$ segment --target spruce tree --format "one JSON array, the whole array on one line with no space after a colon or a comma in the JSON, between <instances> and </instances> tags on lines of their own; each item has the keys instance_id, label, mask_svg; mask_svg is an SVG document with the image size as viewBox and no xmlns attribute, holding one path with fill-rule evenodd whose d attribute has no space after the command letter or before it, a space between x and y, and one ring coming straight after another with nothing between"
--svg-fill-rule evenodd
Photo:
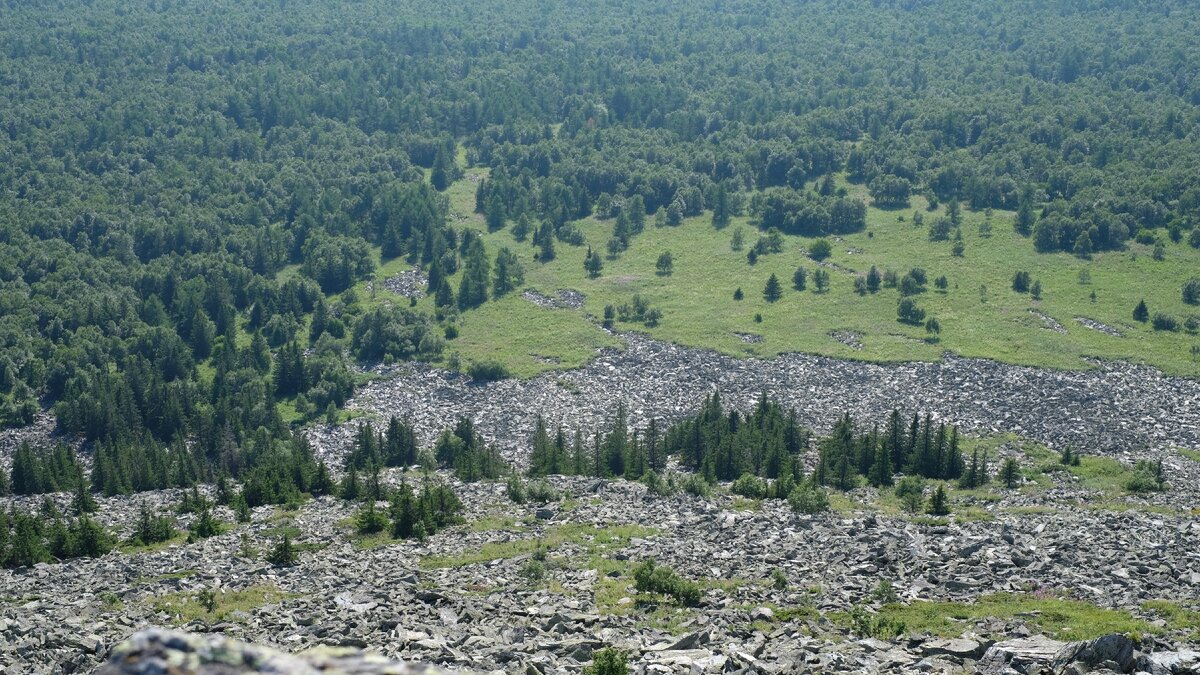
<instances>
[{"instance_id":1,"label":"spruce tree","mask_svg":"<svg viewBox=\"0 0 1200 675\"><path fill-rule=\"evenodd\" d=\"M881 442L876 444L875 456L868 477L869 481L873 486L880 487L892 485L893 481L893 471L891 461L891 451L887 443Z\"/></svg>"},{"instance_id":2,"label":"spruce tree","mask_svg":"<svg viewBox=\"0 0 1200 675\"><path fill-rule=\"evenodd\" d=\"M1133 312L1133 319L1138 322L1145 323L1149 320L1149 311L1143 298L1135 308Z\"/></svg>"},{"instance_id":3,"label":"spruce tree","mask_svg":"<svg viewBox=\"0 0 1200 675\"><path fill-rule=\"evenodd\" d=\"M77 516L81 516L85 514L94 513L98 510L98 506L89 489L85 480L81 474L77 481L77 486L72 499L71 508L73 513Z\"/></svg>"},{"instance_id":4,"label":"spruce tree","mask_svg":"<svg viewBox=\"0 0 1200 675\"><path fill-rule=\"evenodd\" d=\"M798 291L803 291L806 289L807 281L807 271L805 267L801 266L795 270L793 277L793 288Z\"/></svg>"},{"instance_id":5,"label":"spruce tree","mask_svg":"<svg viewBox=\"0 0 1200 675\"><path fill-rule=\"evenodd\" d=\"M359 499L361 495L361 488L358 477L357 468L351 464L339 488L339 495L343 500L350 501L355 501Z\"/></svg>"},{"instance_id":6,"label":"spruce tree","mask_svg":"<svg viewBox=\"0 0 1200 675\"><path fill-rule=\"evenodd\" d=\"M772 303L778 301L782 295L781 285L776 275L772 273L769 278L764 289L763 296L766 301Z\"/></svg>"},{"instance_id":7,"label":"spruce tree","mask_svg":"<svg viewBox=\"0 0 1200 675\"><path fill-rule=\"evenodd\" d=\"M941 516L947 515L950 513L947 496L944 486L939 484L930 497L927 511L930 515Z\"/></svg>"},{"instance_id":8,"label":"spruce tree","mask_svg":"<svg viewBox=\"0 0 1200 675\"><path fill-rule=\"evenodd\" d=\"M394 491L390 507L390 513L392 521L392 527L391 534L394 539L407 539L413 537L421 523L422 517L418 507L417 501L410 486L402 482L398 489Z\"/></svg>"},{"instance_id":9,"label":"spruce tree","mask_svg":"<svg viewBox=\"0 0 1200 675\"><path fill-rule=\"evenodd\" d=\"M272 564L278 566L288 566L295 565L298 560L298 553L293 545L288 534L285 532L283 536L267 555L267 561Z\"/></svg>"},{"instance_id":10,"label":"spruce tree","mask_svg":"<svg viewBox=\"0 0 1200 675\"><path fill-rule=\"evenodd\" d=\"M9 567L29 567L40 562L49 562L51 558L44 542L39 524L32 515L18 513L12 516L12 534L5 564Z\"/></svg>"},{"instance_id":11,"label":"spruce tree","mask_svg":"<svg viewBox=\"0 0 1200 675\"><path fill-rule=\"evenodd\" d=\"M1021 481L1021 477L1019 464L1015 458L1009 457L1004 462L999 473L998 478L1007 488L1012 489L1017 487Z\"/></svg>"},{"instance_id":12,"label":"spruce tree","mask_svg":"<svg viewBox=\"0 0 1200 675\"><path fill-rule=\"evenodd\" d=\"M589 278L595 279L599 277L602 270L603 264L601 256L597 254L589 247L584 262L584 268Z\"/></svg>"},{"instance_id":13,"label":"spruce tree","mask_svg":"<svg viewBox=\"0 0 1200 675\"><path fill-rule=\"evenodd\" d=\"M727 226L730 221L730 208L728 192L724 183L718 183L714 197L712 223L716 229L721 229Z\"/></svg>"}]
</instances>

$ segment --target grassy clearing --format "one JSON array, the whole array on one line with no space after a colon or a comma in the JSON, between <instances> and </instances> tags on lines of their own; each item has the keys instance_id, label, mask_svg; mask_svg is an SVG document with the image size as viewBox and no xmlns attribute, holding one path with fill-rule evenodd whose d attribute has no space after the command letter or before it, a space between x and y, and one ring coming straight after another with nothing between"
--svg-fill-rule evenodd
<instances>
[{"instance_id":1,"label":"grassy clearing","mask_svg":"<svg viewBox=\"0 0 1200 675\"><path fill-rule=\"evenodd\" d=\"M1188 635L1190 640L1200 640L1200 604L1194 602L1187 606L1175 602L1164 600L1156 600L1143 603L1141 609L1145 612L1165 620L1170 630L1183 632Z\"/></svg>"},{"instance_id":2,"label":"grassy clearing","mask_svg":"<svg viewBox=\"0 0 1200 675\"><path fill-rule=\"evenodd\" d=\"M551 551L565 544L581 545L589 555L626 546L632 537L648 537L659 533L656 529L633 525L619 525L601 528L580 524L566 524L548 528L536 538L514 540L503 542L487 542L477 549L456 554L426 556L421 559L421 567L426 569L453 568L528 555L540 549Z\"/></svg>"},{"instance_id":3,"label":"grassy clearing","mask_svg":"<svg viewBox=\"0 0 1200 675\"><path fill-rule=\"evenodd\" d=\"M956 637L966 632L975 630L975 622L988 618L1005 619L1021 618L1033 628L1053 638L1063 640L1085 640L1112 633L1139 635L1161 632L1155 626L1132 616L1129 612L1102 608L1083 601L1058 598L1044 598L1027 595L1001 593L982 596L975 602L916 602L908 605L890 604L880 609L879 618L901 622L908 634L930 633L944 637ZM829 615L836 623L849 626L849 615L844 612Z\"/></svg>"},{"instance_id":4,"label":"grassy clearing","mask_svg":"<svg viewBox=\"0 0 1200 675\"><path fill-rule=\"evenodd\" d=\"M992 236L980 235L985 213L964 211L965 256L952 256L949 242L929 242L926 228L912 225L912 210L922 211L926 224L937 217L918 196L908 211L868 210L868 230L834 240L830 291L820 294L791 290L792 273L798 265L817 269L804 254L810 239L785 235L783 253L763 256L754 267L748 264L745 251L732 251L730 241L733 231L741 227L749 247L758 235L744 216L720 232L712 227L708 213L673 228L648 227L617 260L606 260L599 279L586 279L582 264L586 248L557 244L557 259L545 264L534 262L531 244L516 242L507 229L483 235L490 252L509 246L524 262L527 285L548 293L560 288L575 288L587 295L583 311L543 310L513 296L465 314L461 335L446 352L458 351L464 362L498 358L519 376L585 362L597 347L614 344L587 316L600 316L605 305L627 302L639 292L665 313L659 327L622 326L646 331L658 338L735 355L767 356L796 351L883 362L938 359L943 350L1027 365L1075 369L1087 367L1083 356L1146 362L1175 374L1200 375L1200 364L1189 351L1200 339L1184 332L1160 332L1131 320L1132 308L1144 297L1153 311L1172 313L1181 319L1197 311L1183 304L1179 288L1200 266L1200 251L1167 241L1165 260L1154 261L1148 247L1132 242L1126 251L1101 253L1086 261L1067 254L1037 254L1031 242L1012 231L1013 213L996 212L991 219ZM912 267L924 267L932 280L944 274L950 283L944 293L931 289L919 297L919 304L942 323L940 342L927 342L924 330L896 322L897 290L859 296L853 292L852 277L874 266L902 273ZM481 216L473 213L476 182L469 177L487 172L475 168L446 191L458 226L485 230ZM576 223L592 248L604 252L613 222L590 218ZM1020 269L1043 284L1041 300L1011 291L1011 278ZM781 301L768 304L762 297L762 287L772 272L785 284ZM1114 327L1126 334L1117 338L1085 327L1075 320L1082 315ZM655 261L664 250L674 254L674 273L668 277L655 275ZM856 332L864 348L858 351L831 338L831 331ZM1053 318L1066 333L1055 332L1031 309ZM746 345L734 333L761 335L762 343ZM866 198L864 187L842 183L852 194ZM737 287L743 288L745 300L732 300ZM425 297L418 305L432 310L432 299ZM400 271L390 262L380 275ZM1081 271L1091 278L1081 283Z\"/></svg>"},{"instance_id":5,"label":"grassy clearing","mask_svg":"<svg viewBox=\"0 0 1200 675\"><path fill-rule=\"evenodd\" d=\"M205 607L199 593L173 593L156 598L151 602L154 610L168 613L176 624L185 624L199 619L207 623L238 619L232 615L236 612L247 613L259 607L277 603L289 597L272 584L261 584L234 591L215 591L212 611Z\"/></svg>"}]
</instances>

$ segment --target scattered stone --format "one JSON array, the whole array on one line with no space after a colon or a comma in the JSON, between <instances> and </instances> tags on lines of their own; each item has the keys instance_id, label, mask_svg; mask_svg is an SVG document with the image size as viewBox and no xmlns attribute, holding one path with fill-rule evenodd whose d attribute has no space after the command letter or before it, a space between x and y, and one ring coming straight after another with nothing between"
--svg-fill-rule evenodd
<instances>
[{"instance_id":1,"label":"scattered stone","mask_svg":"<svg viewBox=\"0 0 1200 675\"><path fill-rule=\"evenodd\" d=\"M1036 309L1031 308L1028 312L1042 321L1043 328L1061 334L1067 334L1066 330L1061 323L1052 317Z\"/></svg>"},{"instance_id":2,"label":"scattered stone","mask_svg":"<svg viewBox=\"0 0 1200 675\"><path fill-rule=\"evenodd\" d=\"M844 345L856 350L862 350L864 345L861 343L862 334L854 331L842 330L837 330L829 333L830 337Z\"/></svg>"},{"instance_id":3,"label":"scattered stone","mask_svg":"<svg viewBox=\"0 0 1200 675\"><path fill-rule=\"evenodd\" d=\"M1106 334L1115 337L1124 337L1124 333L1118 329L1087 317L1077 316L1075 321L1086 327Z\"/></svg>"},{"instance_id":4,"label":"scattered stone","mask_svg":"<svg viewBox=\"0 0 1200 675\"><path fill-rule=\"evenodd\" d=\"M425 290L428 284L428 277L422 270L415 268L400 273L384 280L383 285L387 290L404 297L421 299L425 294Z\"/></svg>"}]
</instances>

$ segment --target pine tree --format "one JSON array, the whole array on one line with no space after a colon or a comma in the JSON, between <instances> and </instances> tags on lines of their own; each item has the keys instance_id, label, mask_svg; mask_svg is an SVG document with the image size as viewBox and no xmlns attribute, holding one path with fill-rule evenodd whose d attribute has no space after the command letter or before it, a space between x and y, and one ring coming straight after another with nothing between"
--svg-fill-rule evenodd
<instances>
[{"instance_id":1,"label":"pine tree","mask_svg":"<svg viewBox=\"0 0 1200 675\"><path fill-rule=\"evenodd\" d=\"M893 481L893 471L891 461L891 452L887 443L881 442L876 444L875 455L868 477L869 481L873 486L880 487L892 485Z\"/></svg>"},{"instance_id":2,"label":"pine tree","mask_svg":"<svg viewBox=\"0 0 1200 675\"><path fill-rule=\"evenodd\" d=\"M355 517L355 528L357 533L361 535L371 535L383 531L388 525L387 520L385 515L377 510L375 501L371 500L367 500L366 504Z\"/></svg>"},{"instance_id":3,"label":"pine tree","mask_svg":"<svg viewBox=\"0 0 1200 675\"><path fill-rule=\"evenodd\" d=\"M341 499L348 501L357 501L361 496L361 488L358 477L357 468L351 464L339 488L339 495Z\"/></svg>"},{"instance_id":4,"label":"pine tree","mask_svg":"<svg viewBox=\"0 0 1200 675\"><path fill-rule=\"evenodd\" d=\"M1015 458L1009 457L1004 462L999 473L998 478L1007 488L1012 489L1017 487L1021 481L1021 477L1019 464Z\"/></svg>"},{"instance_id":5,"label":"pine tree","mask_svg":"<svg viewBox=\"0 0 1200 675\"><path fill-rule=\"evenodd\" d=\"M724 183L719 183L717 187L714 199L712 221L713 226L717 229L721 229L727 226L730 221L730 209L728 193Z\"/></svg>"},{"instance_id":6,"label":"pine tree","mask_svg":"<svg viewBox=\"0 0 1200 675\"><path fill-rule=\"evenodd\" d=\"M584 268L589 278L595 279L599 277L603 266L601 256L597 254L589 247L584 262Z\"/></svg>"},{"instance_id":7,"label":"pine tree","mask_svg":"<svg viewBox=\"0 0 1200 675\"><path fill-rule=\"evenodd\" d=\"M872 265L866 277L866 282L867 290L872 294L877 293L880 289L882 281L882 277L879 272L876 266Z\"/></svg>"},{"instance_id":8,"label":"pine tree","mask_svg":"<svg viewBox=\"0 0 1200 675\"><path fill-rule=\"evenodd\" d=\"M939 484L930 497L927 513L937 516L944 516L950 513L947 496L944 486Z\"/></svg>"},{"instance_id":9,"label":"pine tree","mask_svg":"<svg viewBox=\"0 0 1200 675\"><path fill-rule=\"evenodd\" d=\"M1017 215L1014 221L1014 229L1022 236L1028 236L1032 233L1034 221L1033 198L1032 189L1026 188L1022 193L1019 200Z\"/></svg>"},{"instance_id":10,"label":"pine tree","mask_svg":"<svg viewBox=\"0 0 1200 675\"><path fill-rule=\"evenodd\" d=\"M9 567L30 567L39 562L49 562L51 558L44 542L39 524L35 518L27 514L16 513L12 518L12 534L5 563Z\"/></svg>"},{"instance_id":11,"label":"pine tree","mask_svg":"<svg viewBox=\"0 0 1200 675\"><path fill-rule=\"evenodd\" d=\"M402 482L398 489L394 491L390 507L392 526L391 534L394 539L407 539L414 536L423 519L418 507L417 501L410 486Z\"/></svg>"},{"instance_id":12,"label":"pine tree","mask_svg":"<svg viewBox=\"0 0 1200 675\"><path fill-rule=\"evenodd\" d=\"M1149 320L1149 311L1143 298L1135 308L1133 312L1133 319L1138 322L1145 323ZM14 478L15 476L15 468L14 470ZM14 486L15 484L15 477L14 479Z\"/></svg>"},{"instance_id":13,"label":"pine tree","mask_svg":"<svg viewBox=\"0 0 1200 675\"><path fill-rule=\"evenodd\" d=\"M950 426L949 435L948 447L944 455L944 461L942 471L942 477L946 479L956 479L960 478L964 469L964 462L960 446L959 436L956 427Z\"/></svg>"},{"instance_id":14,"label":"pine tree","mask_svg":"<svg viewBox=\"0 0 1200 675\"><path fill-rule=\"evenodd\" d=\"M778 301L782 295L781 285L776 275L772 273L769 278L764 289L763 296L766 301L772 303Z\"/></svg>"},{"instance_id":15,"label":"pine tree","mask_svg":"<svg viewBox=\"0 0 1200 675\"><path fill-rule=\"evenodd\" d=\"M81 473L77 481L77 486L72 501L71 507L76 516L81 516L85 514L94 513L98 510L98 506L89 489Z\"/></svg>"},{"instance_id":16,"label":"pine tree","mask_svg":"<svg viewBox=\"0 0 1200 675\"><path fill-rule=\"evenodd\" d=\"M315 497L331 494L336 489L326 463L323 460L318 463L309 491Z\"/></svg>"},{"instance_id":17,"label":"pine tree","mask_svg":"<svg viewBox=\"0 0 1200 675\"><path fill-rule=\"evenodd\" d=\"M802 265L795 270L793 277L793 288L798 291L803 291L806 289L807 281L807 271Z\"/></svg>"},{"instance_id":18,"label":"pine tree","mask_svg":"<svg viewBox=\"0 0 1200 675\"><path fill-rule=\"evenodd\" d=\"M278 566L290 566L295 565L298 561L298 553L293 546L289 534L285 533L280 540L267 555L267 561L272 564Z\"/></svg>"}]
</instances>

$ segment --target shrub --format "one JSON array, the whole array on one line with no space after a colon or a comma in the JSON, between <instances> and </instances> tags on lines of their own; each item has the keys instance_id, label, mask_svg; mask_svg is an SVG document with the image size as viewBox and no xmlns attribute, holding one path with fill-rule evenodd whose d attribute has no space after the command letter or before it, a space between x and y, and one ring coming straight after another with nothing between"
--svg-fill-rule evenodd
<instances>
[{"instance_id":1,"label":"shrub","mask_svg":"<svg viewBox=\"0 0 1200 675\"><path fill-rule=\"evenodd\" d=\"M701 591L698 585L677 575L671 568L663 566L657 566L653 559L647 559L638 565L634 571L635 588L640 593L655 593L670 596L682 605L689 606L694 606L698 604L701 596Z\"/></svg>"},{"instance_id":2,"label":"shrub","mask_svg":"<svg viewBox=\"0 0 1200 675\"><path fill-rule=\"evenodd\" d=\"M900 300L897 309L898 322L914 325L921 325L925 318L925 310L920 308L912 298L905 297Z\"/></svg>"},{"instance_id":3,"label":"shrub","mask_svg":"<svg viewBox=\"0 0 1200 675\"><path fill-rule=\"evenodd\" d=\"M789 585L787 577L779 568L773 570L771 575L772 583L772 587L776 590L782 591L787 589Z\"/></svg>"},{"instance_id":4,"label":"shrub","mask_svg":"<svg viewBox=\"0 0 1200 675\"><path fill-rule=\"evenodd\" d=\"M808 514L815 514L829 511L829 504L827 495L824 489L810 481L803 481L795 487L788 496L788 502L795 513Z\"/></svg>"},{"instance_id":5,"label":"shrub","mask_svg":"<svg viewBox=\"0 0 1200 675\"><path fill-rule=\"evenodd\" d=\"M927 512L931 515L940 516L949 514L948 500L945 488L939 484L930 497Z\"/></svg>"},{"instance_id":6,"label":"shrub","mask_svg":"<svg viewBox=\"0 0 1200 675\"><path fill-rule=\"evenodd\" d=\"M532 583L542 580L546 575L546 569L543 562L535 559L530 559L523 564L519 571L519 575L524 579Z\"/></svg>"},{"instance_id":7,"label":"shrub","mask_svg":"<svg viewBox=\"0 0 1200 675\"><path fill-rule=\"evenodd\" d=\"M1154 330L1165 331L1176 331L1178 328L1178 320L1172 315L1159 312L1154 315L1152 322L1152 326Z\"/></svg>"},{"instance_id":8,"label":"shrub","mask_svg":"<svg viewBox=\"0 0 1200 675\"><path fill-rule=\"evenodd\" d=\"M594 653L592 664L584 668L583 675L627 675L628 667L625 655L611 648L607 648Z\"/></svg>"},{"instance_id":9,"label":"shrub","mask_svg":"<svg viewBox=\"0 0 1200 675\"><path fill-rule=\"evenodd\" d=\"M650 469L642 476L641 481L647 488L650 493L663 497L670 496L677 492L677 488L673 476L669 477L665 480L654 470Z\"/></svg>"},{"instance_id":10,"label":"shrub","mask_svg":"<svg viewBox=\"0 0 1200 675\"><path fill-rule=\"evenodd\" d=\"M514 475L510 476L506 484L506 495L514 504L524 504L528 500L524 483L519 476Z\"/></svg>"},{"instance_id":11,"label":"shrub","mask_svg":"<svg viewBox=\"0 0 1200 675\"><path fill-rule=\"evenodd\" d=\"M546 480L543 479L530 483L527 488L527 494L529 501L537 503L545 503L558 501L561 497L560 492Z\"/></svg>"},{"instance_id":12,"label":"shrub","mask_svg":"<svg viewBox=\"0 0 1200 675\"><path fill-rule=\"evenodd\" d=\"M813 242L808 248L809 257L817 261L822 261L829 257L832 253L832 246L826 239L822 238Z\"/></svg>"},{"instance_id":13,"label":"shrub","mask_svg":"<svg viewBox=\"0 0 1200 675\"><path fill-rule=\"evenodd\" d=\"M486 382L495 381L512 377L511 373L506 366L496 361L491 360L480 362L473 362L468 368L468 374L474 382Z\"/></svg>"},{"instance_id":14,"label":"shrub","mask_svg":"<svg viewBox=\"0 0 1200 675\"><path fill-rule=\"evenodd\" d=\"M767 496L768 488L766 481L750 473L745 473L731 484L730 491L737 495L752 499L762 499Z\"/></svg>"},{"instance_id":15,"label":"shrub","mask_svg":"<svg viewBox=\"0 0 1200 675\"><path fill-rule=\"evenodd\" d=\"M285 534L282 538L267 555L267 561L274 565L281 566L288 566L296 564L298 560L298 554L292 544L289 535Z\"/></svg>"},{"instance_id":16,"label":"shrub","mask_svg":"<svg viewBox=\"0 0 1200 675\"><path fill-rule=\"evenodd\" d=\"M1200 278L1191 278L1182 286L1182 298L1185 303L1192 305L1200 304Z\"/></svg>"},{"instance_id":17,"label":"shrub","mask_svg":"<svg viewBox=\"0 0 1200 675\"><path fill-rule=\"evenodd\" d=\"M683 480L682 490L696 497L707 498L711 495L711 486L700 474L690 474Z\"/></svg>"},{"instance_id":18,"label":"shrub","mask_svg":"<svg viewBox=\"0 0 1200 675\"><path fill-rule=\"evenodd\" d=\"M385 514L377 509L374 501L369 501L364 508L361 509L355 518L355 529L358 534L363 535L372 535L383 531L388 528L389 523Z\"/></svg>"},{"instance_id":19,"label":"shrub","mask_svg":"<svg viewBox=\"0 0 1200 675\"><path fill-rule=\"evenodd\" d=\"M1133 475L1126 482L1124 487L1129 493L1139 494L1164 491L1167 487L1164 476L1162 461L1155 462L1143 460L1136 463Z\"/></svg>"}]
</instances>

